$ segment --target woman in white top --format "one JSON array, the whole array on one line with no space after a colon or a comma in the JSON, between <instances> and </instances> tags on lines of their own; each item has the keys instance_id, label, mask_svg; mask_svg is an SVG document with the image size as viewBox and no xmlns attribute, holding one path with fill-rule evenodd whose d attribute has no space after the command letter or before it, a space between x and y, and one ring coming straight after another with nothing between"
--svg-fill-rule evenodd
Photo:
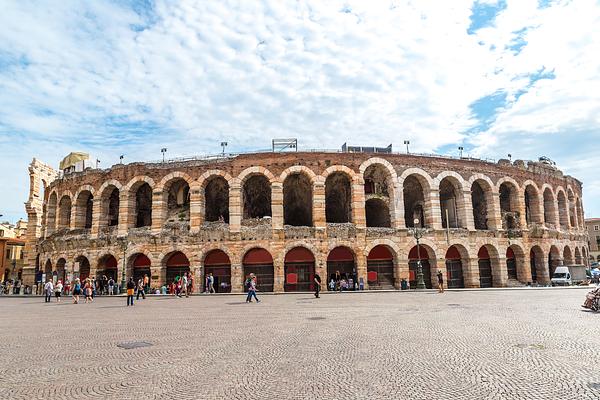
<instances>
[{"instance_id":1,"label":"woman in white top","mask_svg":"<svg viewBox=\"0 0 600 400\"><path fill-rule=\"evenodd\" d=\"M55 293L55 296L57 300L57 302L60 302L61 300L61 295L63 287L61 280L58 280L58 281L54 289Z\"/></svg>"}]
</instances>

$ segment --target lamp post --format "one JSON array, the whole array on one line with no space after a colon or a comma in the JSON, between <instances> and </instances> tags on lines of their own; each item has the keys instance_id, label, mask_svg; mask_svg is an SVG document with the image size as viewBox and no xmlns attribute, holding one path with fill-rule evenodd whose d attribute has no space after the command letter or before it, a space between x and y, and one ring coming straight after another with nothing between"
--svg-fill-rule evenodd
<instances>
[{"instance_id":1,"label":"lamp post","mask_svg":"<svg viewBox=\"0 0 600 400\"><path fill-rule=\"evenodd\" d=\"M165 154L167 150L167 148L161 148L161 151L163 159L164 160L162 160L164 164L165 161Z\"/></svg>"},{"instance_id":2,"label":"lamp post","mask_svg":"<svg viewBox=\"0 0 600 400\"><path fill-rule=\"evenodd\" d=\"M129 242L125 239L121 242L121 246L123 250L123 257L122 274L120 293L122 293L126 291L126 253L128 246Z\"/></svg>"},{"instance_id":3,"label":"lamp post","mask_svg":"<svg viewBox=\"0 0 600 400\"><path fill-rule=\"evenodd\" d=\"M464 148L463 146L459 146L458 149L460 153L460 159L464 158L463 157L463 152Z\"/></svg>"},{"instance_id":4,"label":"lamp post","mask_svg":"<svg viewBox=\"0 0 600 400\"><path fill-rule=\"evenodd\" d=\"M225 149L228 144L227 142L223 141L222 143L221 141L222 152L222 156L226 155L225 154Z\"/></svg>"},{"instance_id":5,"label":"lamp post","mask_svg":"<svg viewBox=\"0 0 600 400\"><path fill-rule=\"evenodd\" d=\"M417 258L418 256L417 265L417 289L425 289L426 287L424 280L423 271L421 262L420 251L420 239L424 236L426 229L418 227L419 223L420 223L419 219L414 219L414 227L410 230L416 240L417 246Z\"/></svg>"},{"instance_id":6,"label":"lamp post","mask_svg":"<svg viewBox=\"0 0 600 400\"><path fill-rule=\"evenodd\" d=\"M406 151L408 155L409 153L409 147L410 141L408 140L404 140L404 144L406 145Z\"/></svg>"}]
</instances>

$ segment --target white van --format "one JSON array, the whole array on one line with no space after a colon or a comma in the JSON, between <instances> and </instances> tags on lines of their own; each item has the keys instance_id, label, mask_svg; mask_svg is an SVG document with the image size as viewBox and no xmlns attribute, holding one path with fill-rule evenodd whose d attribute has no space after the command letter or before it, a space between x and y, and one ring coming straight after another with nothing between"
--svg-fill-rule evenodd
<instances>
[{"instance_id":1,"label":"white van","mask_svg":"<svg viewBox=\"0 0 600 400\"><path fill-rule=\"evenodd\" d=\"M568 286L582 282L586 279L586 267L582 265L571 265L569 266L560 266L556 267L553 275L551 281L552 286Z\"/></svg>"}]
</instances>

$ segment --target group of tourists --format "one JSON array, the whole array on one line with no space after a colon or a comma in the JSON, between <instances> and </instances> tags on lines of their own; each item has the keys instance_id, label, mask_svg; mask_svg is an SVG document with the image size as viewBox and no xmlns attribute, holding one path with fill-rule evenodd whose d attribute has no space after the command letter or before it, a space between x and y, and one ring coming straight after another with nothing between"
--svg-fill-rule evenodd
<instances>
[{"instance_id":1,"label":"group of tourists","mask_svg":"<svg viewBox=\"0 0 600 400\"><path fill-rule=\"evenodd\" d=\"M362 283L359 283L356 274L341 273L337 271L333 274L331 274L329 283L327 288L331 291L339 291L337 292L347 291L364 290L361 287Z\"/></svg>"},{"instance_id":2,"label":"group of tourists","mask_svg":"<svg viewBox=\"0 0 600 400\"><path fill-rule=\"evenodd\" d=\"M180 298L184 296L188 298L190 293L193 293L194 287L194 279L193 274L189 272L185 272L180 276L176 276L174 280L169 284L168 291L169 294L176 296ZM164 288L163 292L163 293L168 289Z\"/></svg>"}]
</instances>

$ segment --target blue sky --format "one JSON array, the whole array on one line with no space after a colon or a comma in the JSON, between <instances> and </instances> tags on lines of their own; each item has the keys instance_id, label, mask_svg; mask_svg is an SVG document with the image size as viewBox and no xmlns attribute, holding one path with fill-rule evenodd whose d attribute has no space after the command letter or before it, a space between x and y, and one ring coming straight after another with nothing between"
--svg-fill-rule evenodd
<instances>
[{"instance_id":1,"label":"blue sky","mask_svg":"<svg viewBox=\"0 0 600 400\"><path fill-rule=\"evenodd\" d=\"M55 166L69 151L86 151L100 158L102 168L118 162L120 153L129 161L160 159L160 147L167 147L169 157L219 153L221 140L228 141L230 152L268 148L273 137L297 137L301 148L339 148L342 143L402 147L402 142L408 138L414 151L456 154L459 145L469 154L486 158L536 159L543 155L554 159L562 170L584 181L586 216L600 216L600 178L595 167L600 138L600 51L600 2L592 0L564 1L510 0L486 1L290 1L272 0L261 2L194 1L128 1L6 2L0 15L0 212L11 221L26 216L23 205L28 193L27 164L35 157Z\"/></svg>"}]
</instances>

